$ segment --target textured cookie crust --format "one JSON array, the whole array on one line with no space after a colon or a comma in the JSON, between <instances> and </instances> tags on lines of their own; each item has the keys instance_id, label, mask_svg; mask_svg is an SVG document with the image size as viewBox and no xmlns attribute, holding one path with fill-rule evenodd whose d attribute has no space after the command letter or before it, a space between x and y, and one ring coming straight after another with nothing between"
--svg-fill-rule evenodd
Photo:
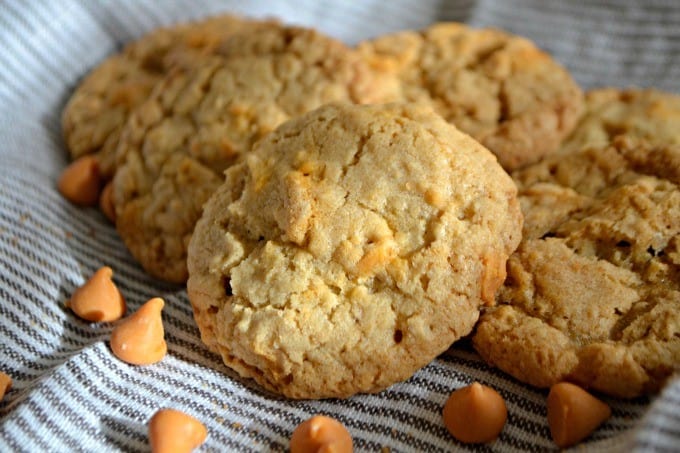
<instances>
[{"instance_id":1,"label":"textured cookie crust","mask_svg":"<svg viewBox=\"0 0 680 453\"><path fill-rule=\"evenodd\" d=\"M158 29L127 45L122 52L108 58L83 79L74 92L62 112L62 123L63 135L71 157L76 158L86 154L96 153L103 173L106 177L112 177L115 170L115 151L122 128L132 110L146 100L154 87L175 65L189 65L206 55L212 53L219 44L233 33L264 27L275 26L274 22L256 22L229 15L221 15L198 21Z\"/></svg>"},{"instance_id":2,"label":"textured cookie crust","mask_svg":"<svg viewBox=\"0 0 680 453\"><path fill-rule=\"evenodd\" d=\"M215 57L203 59L191 69L177 69L158 85L149 99L134 112L122 133L117 155L119 169L114 180L114 200L117 216L117 228L127 247L149 273L164 280L183 283L186 279L186 249L194 226L200 215L203 203L223 179L222 172L231 165L259 139L284 121L332 101L359 103L378 101L378 82L358 55L341 43L314 31L295 27L272 27L266 30L233 36L235 44L225 44Z\"/></svg>"},{"instance_id":3,"label":"textured cookie crust","mask_svg":"<svg viewBox=\"0 0 680 453\"><path fill-rule=\"evenodd\" d=\"M545 161L515 173L526 218L525 235L516 253L508 261L508 277L498 296L499 306L483 313L473 338L474 346L486 360L525 382L544 388L565 379L618 397L631 397L657 391L668 377L680 368L680 146L651 147L620 136L611 146L600 148L588 147L564 156L552 156Z\"/></svg>"},{"instance_id":4,"label":"textured cookie crust","mask_svg":"<svg viewBox=\"0 0 680 453\"><path fill-rule=\"evenodd\" d=\"M588 146L602 147L610 143L615 136L624 135L643 140L655 145L680 145L680 96L651 89L621 89L608 88L593 90L586 94L586 105L585 112L574 131L561 147L562 151L569 152Z\"/></svg>"},{"instance_id":5,"label":"textured cookie crust","mask_svg":"<svg viewBox=\"0 0 680 453\"><path fill-rule=\"evenodd\" d=\"M430 103L439 114L465 132L471 135L495 153L505 169L512 170L536 161L544 155L556 150L563 139L574 128L583 106L583 94L567 71L528 40L493 29L474 29L458 23L441 23L418 32L408 31L385 36L359 44L359 50L376 69L397 75L401 81L402 96L405 100Z\"/></svg>"},{"instance_id":6,"label":"textured cookie crust","mask_svg":"<svg viewBox=\"0 0 680 453\"><path fill-rule=\"evenodd\" d=\"M472 329L483 303L490 303L503 280L506 258L518 245L522 219L514 185L491 153L436 115L430 108L391 104L368 106L331 104L288 122L258 143L244 161L226 171L226 181L209 200L189 246L189 295L204 343L242 376L253 378L266 388L292 398L346 397L359 392L376 392L411 375Z\"/></svg>"}]
</instances>

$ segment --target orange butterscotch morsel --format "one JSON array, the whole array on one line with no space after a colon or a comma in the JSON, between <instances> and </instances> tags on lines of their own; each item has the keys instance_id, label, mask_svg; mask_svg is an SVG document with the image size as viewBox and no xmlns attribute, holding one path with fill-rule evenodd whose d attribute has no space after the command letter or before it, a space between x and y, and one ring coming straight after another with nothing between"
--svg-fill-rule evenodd
<instances>
[{"instance_id":1,"label":"orange butterscotch morsel","mask_svg":"<svg viewBox=\"0 0 680 453\"><path fill-rule=\"evenodd\" d=\"M98 161L94 156L87 155L79 158L66 167L62 173L58 181L58 190L64 197L76 205L85 206L94 206L98 203L102 182L102 178L100 173Z\"/></svg>"},{"instance_id":2,"label":"orange butterscotch morsel","mask_svg":"<svg viewBox=\"0 0 680 453\"><path fill-rule=\"evenodd\" d=\"M553 440L558 447L563 448L573 445L586 438L601 424L611 416L611 408L605 403L596 398L577 385L565 382L552 385L547 400L547 418Z\"/></svg>"},{"instance_id":3,"label":"orange butterscotch morsel","mask_svg":"<svg viewBox=\"0 0 680 453\"><path fill-rule=\"evenodd\" d=\"M443 420L448 431L458 440L465 443L482 443L489 442L497 438L505 425L507 418L507 409L503 398L498 392L487 386L475 382L470 385L452 392L443 409Z\"/></svg>"},{"instance_id":4,"label":"orange butterscotch morsel","mask_svg":"<svg viewBox=\"0 0 680 453\"><path fill-rule=\"evenodd\" d=\"M101 193L99 200L99 205L100 209L107 219L111 222L115 224L116 217L115 206L113 200L113 185L110 181L104 188Z\"/></svg>"},{"instance_id":5,"label":"orange butterscotch morsel","mask_svg":"<svg viewBox=\"0 0 680 453\"><path fill-rule=\"evenodd\" d=\"M187 414L177 410L171 409L161 409L154 414L150 420L149 425L149 439L152 453L188 453L203 443L207 436L207 429L199 420Z\"/></svg>"},{"instance_id":6,"label":"orange butterscotch morsel","mask_svg":"<svg viewBox=\"0 0 680 453\"><path fill-rule=\"evenodd\" d=\"M112 331L110 343L113 353L120 359L130 364L141 365L153 364L161 360L167 352L167 345L164 339L164 330L162 322L161 312L165 302L160 298L152 298L143 305L134 313L123 320Z\"/></svg>"},{"instance_id":7,"label":"orange butterscotch morsel","mask_svg":"<svg viewBox=\"0 0 680 453\"><path fill-rule=\"evenodd\" d=\"M75 291L66 305L79 317L88 321L97 322L111 322L119 319L126 313L126 305L123 297L112 279L113 273L112 269L108 266L104 266L97 271L89 280Z\"/></svg>"},{"instance_id":8,"label":"orange butterscotch morsel","mask_svg":"<svg viewBox=\"0 0 680 453\"><path fill-rule=\"evenodd\" d=\"M12 384L12 380L10 376L5 373L0 371L0 402L4 397L5 393L11 388Z\"/></svg>"},{"instance_id":9,"label":"orange butterscotch morsel","mask_svg":"<svg viewBox=\"0 0 680 453\"><path fill-rule=\"evenodd\" d=\"M353 449L352 437L343 424L333 418L321 415L316 415L302 423L295 429L291 437L290 444L290 453L351 453Z\"/></svg>"}]
</instances>

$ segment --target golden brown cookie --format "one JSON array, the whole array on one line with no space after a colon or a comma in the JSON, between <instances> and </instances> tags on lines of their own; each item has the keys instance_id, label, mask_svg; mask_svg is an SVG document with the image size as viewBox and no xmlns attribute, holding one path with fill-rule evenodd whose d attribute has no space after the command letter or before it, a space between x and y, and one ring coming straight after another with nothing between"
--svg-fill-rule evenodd
<instances>
[{"instance_id":1,"label":"golden brown cookie","mask_svg":"<svg viewBox=\"0 0 680 453\"><path fill-rule=\"evenodd\" d=\"M569 152L588 146L595 146L599 147L608 145L615 136L624 135L644 140L652 144L680 144L680 96L652 89L623 89L608 88L592 90L586 93L586 106L585 111L576 128L562 146L560 151Z\"/></svg>"},{"instance_id":2,"label":"golden brown cookie","mask_svg":"<svg viewBox=\"0 0 680 453\"><path fill-rule=\"evenodd\" d=\"M385 36L359 44L359 50L374 67L388 73L395 73L401 80L402 95L405 100L430 103L444 118L475 138L497 155L500 163L509 171L533 162L556 150L563 139L573 129L582 110L583 94L568 72L549 56L526 39L493 29L475 29L459 23L440 23L418 32L408 31Z\"/></svg>"},{"instance_id":3,"label":"golden brown cookie","mask_svg":"<svg viewBox=\"0 0 680 453\"><path fill-rule=\"evenodd\" d=\"M66 105L62 114L63 135L71 157L76 158L86 154L95 153L98 157L103 175L111 179L115 170L115 151L121 130L131 111L148 97L154 85L164 77L173 65L190 65L204 55L212 53L219 44L233 33L264 27L276 26L274 22L259 22L246 20L236 16L221 15L194 22L180 24L155 30L126 46L120 53L110 57L97 67L79 84Z\"/></svg>"},{"instance_id":4,"label":"golden brown cookie","mask_svg":"<svg viewBox=\"0 0 680 453\"><path fill-rule=\"evenodd\" d=\"M195 223L200 216L202 205L223 179L222 172L231 165L259 139L286 120L331 101L358 103L378 101L378 82L361 59L345 45L313 30L294 27L274 27L268 30L233 36L238 45L227 44L220 51L220 57L205 59L191 69L178 69L157 86L152 96L133 113L122 134L118 152L119 170L114 181L114 199L119 233L134 256L150 274L168 281L183 282L187 279L186 248Z\"/></svg>"},{"instance_id":5,"label":"golden brown cookie","mask_svg":"<svg viewBox=\"0 0 680 453\"><path fill-rule=\"evenodd\" d=\"M486 360L523 381L542 388L565 380L615 396L632 397L658 390L669 376L680 367L680 147L667 145L655 147L621 136L609 146L598 148L590 146L566 155L554 155L513 175L519 185L523 211L529 224L519 248L508 260L508 277L498 296L499 306L483 313L473 339L474 346Z\"/></svg>"},{"instance_id":6,"label":"golden brown cookie","mask_svg":"<svg viewBox=\"0 0 680 453\"><path fill-rule=\"evenodd\" d=\"M482 304L490 303L503 280L506 259L518 244L522 221L514 184L487 149L443 120L428 107L396 104L370 105L331 104L287 122L259 142L241 163L227 169L226 180L209 200L190 243L188 292L204 342L230 367L275 392L294 398L346 397L359 392L376 392L407 378L472 329Z\"/></svg>"}]
</instances>

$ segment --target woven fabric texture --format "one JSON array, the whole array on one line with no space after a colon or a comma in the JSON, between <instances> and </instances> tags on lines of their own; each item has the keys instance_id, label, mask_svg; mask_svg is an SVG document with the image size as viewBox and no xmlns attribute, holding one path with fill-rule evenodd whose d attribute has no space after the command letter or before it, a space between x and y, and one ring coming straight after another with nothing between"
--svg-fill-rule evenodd
<instances>
[{"instance_id":1,"label":"woven fabric texture","mask_svg":"<svg viewBox=\"0 0 680 453\"><path fill-rule=\"evenodd\" d=\"M456 20L475 26L493 26L528 37L566 66L584 88L642 86L680 93L680 4L676 0L572 2L557 0L408 0L347 2L338 0L232 1L189 0L51 1L0 0L0 293L0 370L12 376L14 385L0 404L0 451L148 451L147 421L158 408L172 407L196 416L206 424L210 435L200 451L285 451L294 426L317 412L333 416L345 424L354 438L356 451L380 451L384 446L394 451L554 451L546 419L545 392L524 385L485 364L466 343L459 344L406 381L376 395L359 395L346 400L290 401L270 395L230 371L202 345L184 288L161 283L147 276L129 255L114 229L97 209L80 209L66 202L56 190L56 180L68 161L60 126L60 111L81 77L124 44L158 26L226 11L256 17L275 17L290 23L313 26L350 44L388 32L423 27L435 21ZM63 304L72 292L101 266L110 265L131 312L154 295L166 299L163 316L169 353L161 363L144 367L126 365L113 356L108 346L111 324L89 324L76 318ZM578 451L678 451L680 444L680 381L676 381L659 396L626 401L604 398L613 408L613 415ZM509 418L501 437L492 444L473 447L457 443L442 425L441 408L452 390L477 380L498 389L507 402Z\"/></svg>"}]
</instances>

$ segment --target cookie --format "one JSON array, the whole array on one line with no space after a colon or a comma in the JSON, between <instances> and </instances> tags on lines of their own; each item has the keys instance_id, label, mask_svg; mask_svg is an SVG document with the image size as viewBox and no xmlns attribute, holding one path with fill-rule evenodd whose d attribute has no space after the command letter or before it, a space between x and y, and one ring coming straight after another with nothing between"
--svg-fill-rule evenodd
<instances>
[{"instance_id":1,"label":"cookie","mask_svg":"<svg viewBox=\"0 0 680 453\"><path fill-rule=\"evenodd\" d=\"M343 44L313 30L294 27L277 27L234 36L236 45L226 44L219 52L220 56L204 60L189 69L177 69L158 85L151 97L134 112L122 133L117 155L119 169L114 180L114 199L119 233L132 254L151 275L173 282L183 282L187 279L186 250L190 236L203 204L223 179L222 172L237 161L259 139L288 119L332 101L359 103L379 101L380 85L369 69L357 55Z\"/></svg>"},{"instance_id":2,"label":"cookie","mask_svg":"<svg viewBox=\"0 0 680 453\"><path fill-rule=\"evenodd\" d=\"M514 184L487 149L443 120L428 107L397 104L370 105L330 104L285 123L260 141L242 162L227 170L226 179L210 199L190 243L188 292L204 343L230 367L268 389L292 398L347 397L358 392L376 392L409 377L473 328L482 304L490 303L503 280L506 259L518 244L522 221Z\"/></svg>"},{"instance_id":3,"label":"cookie","mask_svg":"<svg viewBox=\"0 0 680 453\"><path fill-rule=\"evenodd\" d=\"M175 65L189 65L206 54L210 54L222 41L235 32L261 27L274 26L274 22L256 22L229 15L222 15L194 22L180 24L155 30L128 45L119 53L110 57L98 66L78 85L62 112L62 133L72 159L94 152L98 157L103 175L110 179L115 171L115 151L122 128L132 110L146 100L155 84Z\"/></svg>"},{"instance_id":4,"label":"cookie","mask_svg":"<svg viewBox=\"0 0 680 453\"><path fill-rule=\"evenodd\" d=\"M482 314L472 343L483 358L524 382L544 388L565 380L618 397L633 397L658 391L668 377L680 368L680 147L671 145L652 146L628 137L618 137L611 145L600 148L589 146L566 155L554 155L513 175L519 186L526 222L534 222L525 235L517 251L508 260L506 281L498 295L499 306ZM552 213L548 205L556 206Z\"/></svg>"},{"instance_id":5,"label":"cookie","mask_svg":"<svg viewBox=\"0 0 680 453\"><path fill-rule=\"evenodd\" d=\"M652 144L680 144L680 96L652 89L623 89L608 88L592 90L586 94L586 105L585 112L574 131L561 147L562 152L570 152L588 146L607 146L615 136L624 135L644 140Z\"/></svg>"},{"instance_id":6,"label":"cookie","mask_svg":"<svg viewBox=\"0 0 680 453\"><path fill-rule=\"evenodd\" d=\"M496 154L504 168L511 170L536 161L557 149L560 143L573 129L582 110L583 94L568 72L548 55L526 39L493 29L475 29L459 23L441 23L420 31L407 31L381 37L359 44L359 50L376 69L396 74L401 82L402 97L406 100L430 103L437 112L461 130L471 135Z\"/></svg>"}]
</instances>

